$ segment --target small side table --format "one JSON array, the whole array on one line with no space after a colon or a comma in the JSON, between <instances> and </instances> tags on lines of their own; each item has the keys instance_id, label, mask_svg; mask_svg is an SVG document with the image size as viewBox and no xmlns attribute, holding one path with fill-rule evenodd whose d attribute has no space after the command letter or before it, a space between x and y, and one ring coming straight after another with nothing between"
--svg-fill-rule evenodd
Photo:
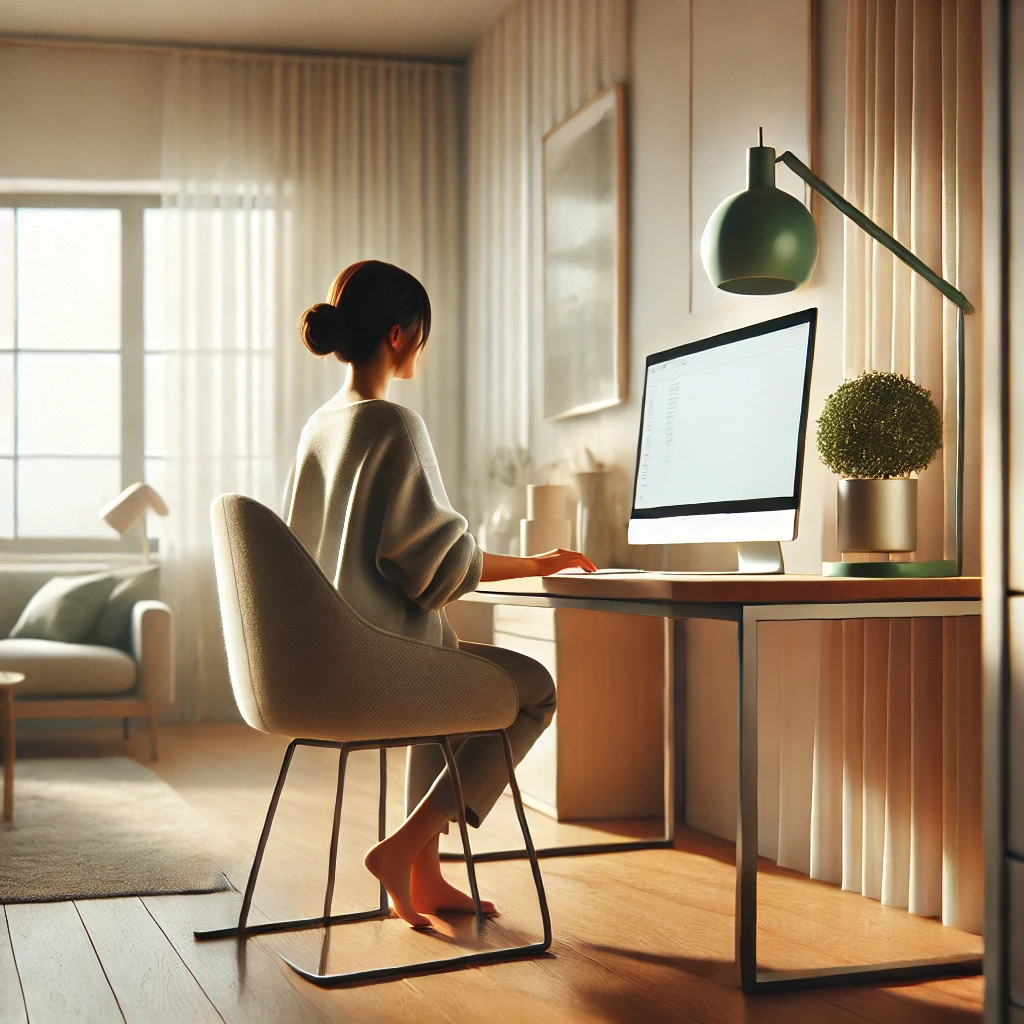
<instances>
[{"instance_id":1,"label":"small side table","mask_svg":"<svg viewBox=\"0 0 1024 1024\"><path fill-rule=\"evenodd\" d=\"M2 696L4 708L5 763L4 772L3 821L11 821L13 813L13 801L14 771L16 751L15 734L14 687L25 680L24 673L4 671L0 673L0 692Z\"/></svg>"}]
</instances>

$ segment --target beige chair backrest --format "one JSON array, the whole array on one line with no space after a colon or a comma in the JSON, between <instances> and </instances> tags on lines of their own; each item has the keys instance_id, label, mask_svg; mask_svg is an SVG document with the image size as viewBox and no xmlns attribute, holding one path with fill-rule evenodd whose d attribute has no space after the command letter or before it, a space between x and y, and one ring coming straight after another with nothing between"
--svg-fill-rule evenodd
<instances>
[{"instance_id":1,"label":"beige chair backrest","mask_svg":"<svg viewBox=\"0 0 1024 1024\"><path fill-rule=\"evenodd\" d=\"M352 741L455 734L508 727L518 712L518 695L512 677L485 659L388 633L366 622L347 604L298 539L272 511L251 498L231 493L214 500L211 515L218 590L232 687L243 718L254 729L293 737Z\"/></svg>"}]
</instances>

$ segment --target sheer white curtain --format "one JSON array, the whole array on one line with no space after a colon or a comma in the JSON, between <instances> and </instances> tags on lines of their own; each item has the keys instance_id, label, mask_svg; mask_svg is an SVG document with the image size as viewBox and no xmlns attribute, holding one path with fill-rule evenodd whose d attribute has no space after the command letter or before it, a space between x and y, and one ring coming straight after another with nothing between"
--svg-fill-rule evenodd
<instances>
[{"instance_id":1,"label":"sheer white curtain","mask_svg":"<svg viewBox=\"0 0 1024 1024\"><path fill-rule=\"evenodd\" d=\"M530 448L530 375L538 372L543 292L541 166L543 136L562 119L604 89L627 78L628 68L628 0L525 0L513 8L474 49L469 68L468 139L468 204L467 435L474 439L467 451L467 476L472 485L470 497L477 522L494 496L488 485L488 462L496 451Z\"/></svg>"},{"instance_id":2,"label":"sheer white curtain","mask_svg":"<svg viewBox=\"0 0 1024 1024\"><path fill-rule=\"evenodd\" d=\"M303 349L294 326L302 309L323 298L335 273L356 259L376 258L398 263L422 279L431 296L435 324L418 379L394 390L392 397L424 414L453 500L461 497L460 403L461 325L461 68L380 60L226 56L179 53L168 62L163 129L163 175L167 190L150 245L152 351L147 357L147 387L167 413L151 432L162 440L150 454L151 474L166 491L171 510L164 539L165 589L176 614L181 713L190 719L231 715L210 554L209 503L219 492L242 490L276 508L302 425L312 411L340 386L344 368L334 360L320 362Z\"/></svg>"}]
</instances>

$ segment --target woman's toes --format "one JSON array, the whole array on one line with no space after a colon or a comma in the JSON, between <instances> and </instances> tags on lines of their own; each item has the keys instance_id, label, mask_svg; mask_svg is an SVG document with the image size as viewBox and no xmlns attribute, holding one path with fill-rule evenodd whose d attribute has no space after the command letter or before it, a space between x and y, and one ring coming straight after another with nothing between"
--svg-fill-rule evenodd
<instances>
[{"instance_id":1,"label":"woman's toes","mask_svg":"<svg viewBox=\"0 0 1024 1024\"><path fill-rule=\"evenodd\" d=\"M418 877L414 870L411 889L412 902L418 911L425 913L453 912L458 913L475 913L475 907L472 897L446 882L442 877ZM481 910L484 915L493 915L498 912L491 901L481 901Z\"/></svg>"}]
</instances>

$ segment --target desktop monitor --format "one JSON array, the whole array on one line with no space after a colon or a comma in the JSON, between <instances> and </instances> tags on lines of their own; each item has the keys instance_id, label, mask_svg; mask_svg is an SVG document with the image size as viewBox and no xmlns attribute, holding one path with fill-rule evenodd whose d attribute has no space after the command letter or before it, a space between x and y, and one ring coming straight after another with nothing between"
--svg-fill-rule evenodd
<instances>
[{"instance_id":1,"label":"desktop monitor","mask_svg":"<svg viewBox=\"0 0 1024 1024\"><path fill-rule=\"evenodd\" d=\"M817 309L810 309L657 353L647 357L632 511L627 534L630 544L663 544L709 542L774 542L795 539L797 530Z\"/></svg>"}]
</instances>

